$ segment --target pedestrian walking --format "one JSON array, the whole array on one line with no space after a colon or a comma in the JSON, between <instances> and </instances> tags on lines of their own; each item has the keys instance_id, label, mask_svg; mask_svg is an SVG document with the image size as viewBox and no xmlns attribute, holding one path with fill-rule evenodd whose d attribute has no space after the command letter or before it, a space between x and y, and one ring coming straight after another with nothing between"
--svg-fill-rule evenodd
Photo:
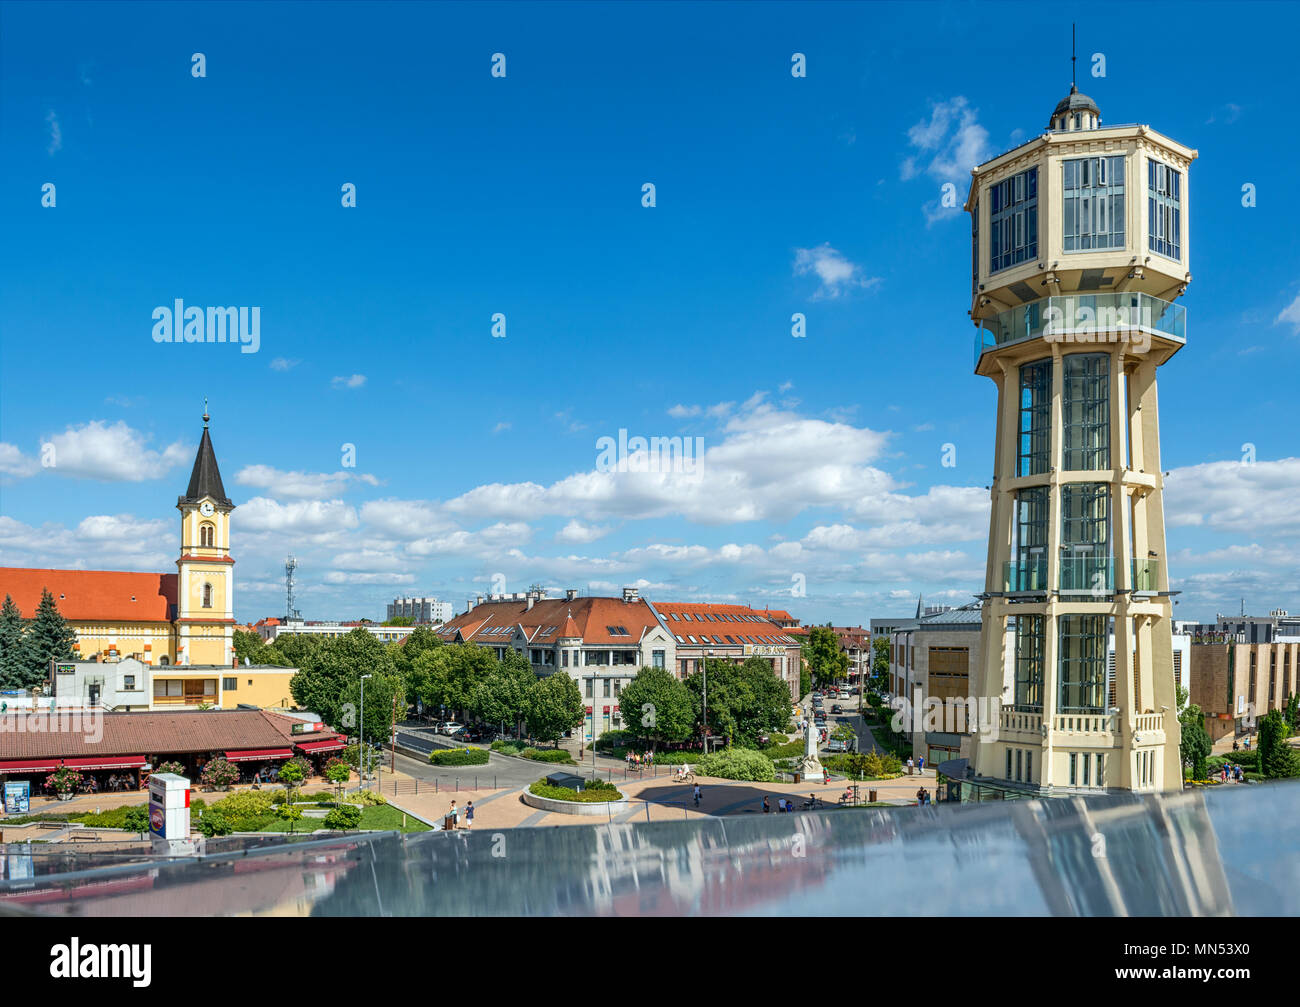
<instances>
[{"instance_id":1,"label":"pedestrian walking","mask_svg":"<svg viewBox=\"0 0 1300 1007\"><path fill-rule=\"evenodd\" d=\"M457 828L459 824L459 813L456 802L453 799L448 817L452 818L452 825L453 829Z\"/></svg>"},{"instance_id":2,"label":"pedestrian walking","mask_svg":"<svg viewBox=\"0 0 1300 1007\"><path fill-rule=\"evenodd\" d=\"M917 797L918 806L922 806L924 803L924 798L925 792L923 788L919 789L918 788Z\"/></svg>"},{"instance_id":3,"label":"pedestrian walking","mask_svg":"<svg viewBox=\"0 0 1300 1007\"><path fill-rule=\"evenodd\" d=\"M693 797L696 808L700 807L701 797L702 799L701 789L698 783L694 787Z\"/></svg>"},{"instance_id":4,"label":"pedestrian walking","mask_svg":"<svg viewBox=\"0 0 1300 1007\"><path fill-rule=\"evenodd\" d=\"M786 810L786 800L783 796L778 799L778 812L783 814Z\"/></svg>"},{"instance_id":5,"label":"pedestrian walking","mask_svg":"<svg viewBox=\"0 0 1300 1007\"><path fill-rule=\"evenodd\" d=\"M918 758L918 771L923 775L925 758L922 756Z\"/></svg>"},{"instance_id":6,"label":"pedestrian walking","mask_svg":"<svg viewBox=\"0 0 1300 1007\"><path fill-rule=\"evenodd\" d=\"M768 795L764 795L762 803L762 809L763 813L770 813L771 809Z\"/></svg>"},{"instance_id":7,"label":"pedestrian walking","mask_svg":"<svg viewBox=\"0 0 1300 1007\"><path fill-rule=\"evenodd\" d=\"M468 801L466 808L466 826L467 830L471 830L474 818L474 807L472 801Z\"/></svg>"},{"instance_id":8,"label":"pedestrian walking","mask_svg":"<svg viewBox=\"0 0 1300 1007\"><path fill-rule=\"evenodd\" d=\"M913 775L914 769L914 762L912 757L909 757L906 764L908 771L908 775Z\"/></svg>"}]
</instances>

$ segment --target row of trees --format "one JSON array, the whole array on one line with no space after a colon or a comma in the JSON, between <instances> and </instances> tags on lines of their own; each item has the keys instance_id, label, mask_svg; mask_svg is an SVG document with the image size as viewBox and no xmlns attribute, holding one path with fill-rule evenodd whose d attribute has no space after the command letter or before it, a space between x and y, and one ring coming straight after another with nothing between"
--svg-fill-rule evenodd
<instances>
[{"instance_id":1,"label":"row of trees","mask_svg":"<svg viewBox=\"0 0 1300 1007\"><path fill-rule=\"evenodd\" d=\"M269 646L255 634L236 630L234 644L239 660L299 668L289 687L296 703L319 714L332 726L357 734L363 726L366 740L386 742L395 710L400 718L412 703L454 717L467 715L502 727L526 728L535 739L554 743L567 731L581 724L585 710L577 684L566 674L537 679L524 656L512 651L500 662L489 649L473 644L447 644L428 627L419 627L402 643L384 643L360 627L339 638L285 634ZM366 674L363 716L362 708L361 677Z\"/></svg>"},{"instance_id":2,"label":"row of trees","mask_svg":"<svg viewBox=\"0 0 1300 1007\"><path fill-rule=\"evenodd\" d=\"M48 590L43 590L41 599L31 619L24 619L18 607L7 593L0 611L0 688L15 689L29 689L48 681L50 660L65 661L75 660L72 645L75 641L75 631L59 612L54 598Z\"/></svg>"},{"instance_id":3,"label":"row of trees","mask_svg":"<svg viewBox=\"0 0 1300 1007\"><path fill-rule=\"evenodd\" d=\"M337 639L284 634L269 646L253 633L235 632L236 656L257 663L298 667L289 687L296 703L321 715L330 725L356 733L361 729L361 675L370 675L365 684L364 730L367 740L383 742L388 738L393 713L414 704L455 717L465 715L503 728L510 726L542 742L554 742L584 721L585 706L578 683L562 671L539 679L523 656L512 650L499 662L490 650L475 644L447 644L429 628L419 627L401 644L381 642L361 628ZM752 743L761 732L782 730L790 719L790 695L767 661L754 657L739 665L716 658L682 681L663 668L642 668L618 699L626 728L654 744L686 740L699 734L704 717L707 676L707 723L711 734Z\"/></svg>"}]
</instances>

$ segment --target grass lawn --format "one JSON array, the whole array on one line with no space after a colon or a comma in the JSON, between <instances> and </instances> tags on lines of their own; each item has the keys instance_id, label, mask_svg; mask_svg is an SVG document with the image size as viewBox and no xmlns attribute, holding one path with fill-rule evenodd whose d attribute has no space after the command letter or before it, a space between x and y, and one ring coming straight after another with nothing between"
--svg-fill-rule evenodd
<instances>
[{"instance_id":1,"label":"grass lawn","mask_svg":"<svg viewBox=\"0 0 1300 1007\"><path fill-rule=\"evenodd\" d=\"M403 828L403 812L389 805L377 805L363 808L362 818L359 828L365 830L389 830L410 833L430 831L429 826L410 816L406 816L406 824ZM293 823L293 831L297 833L309 832L326 827L323 819L305 817ZM260 831L269 832L289 832L290 823L282 820L276 820Z\"/></svg>"}]
</instances>

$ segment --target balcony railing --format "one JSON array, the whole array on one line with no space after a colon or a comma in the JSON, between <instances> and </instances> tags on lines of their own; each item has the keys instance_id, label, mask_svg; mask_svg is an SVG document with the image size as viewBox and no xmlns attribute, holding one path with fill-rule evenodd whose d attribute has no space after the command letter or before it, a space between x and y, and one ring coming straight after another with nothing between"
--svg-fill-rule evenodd
<instances>
[{"instance_id":1,"label":"balcony railing","mask_svg":"<svg viewBox=\"0 0 1300 1007\"><path fill-rule=\"evenodd\" d=\"M1163 731L1164 727L1164 714L1160 713L1154 713L1152 714L1144 714L1138 715L1135 719L1134 730L1139 733L1157 731Z\"/></svg>"},{"instance_id":2,"label":"balcony railing","mask_svg":"<svg viewBox=\"0 0 1300 1007\"><path fill-rule=\"evenodd\" d=\"M1159 560L1147 559L1141 560L1135 559L1131 561L1132 579L1132 589L1136 592L1158 592Z\"/></svg>"},{"instance_id":3,"label":"balcony railing","mask_svg":"<svg viewBox=\"0 0 1300 1007\"><path fill-rule=\"evenodd\" d=\"M1048 591L1047 570L1047 563L1045 555L1031 558L1009 561L1004 566L1003 590L1008 593L1024 592L1029 593Z\"/></svg>"},{"instance_id":4,"label":"balcony railing","mask_svg":"<svg viewBox=\"0 0 1300 1007\"><path fill-rule=\"evenodd\" d=\"M1087 594L1099 597L1115 593L1114 560L1107 556L1083 555L1061 555L1060 560L1060 585L1059 589L1062 594Z\"/></svg>"},{"instance_id":5,"label":"balcony railing","mask_svg":"<svg viewBox=\"0 0 1300 1007\"><path fill-rule=\"evenodd\" d=\"M1018 711L1013 709L1001 709L1000 714L1000 727L1003 732L1020 732L1036 734L1041 734L1042 720L1042 714Z\"/></svg>"},{"instance_id":6,"label":"balcony railing","mask_svg":"<svg viewBox=\"0 0 1300 1007\"><path fill-rule=\"evenodd\" d=\"M1116 725L1116 716L1103 714L1059 714L1053 718L1053 729L1055 733L1070 734L1087 734L1092 735L1113 733Z\"/></svg>"},{"instance_id":7,"label":"balcony railing","mask_svg":"<svg viewBox=\"0 0 1300 1007\"><path fill-rule=\"evenodd\" d=\"M1082 344L1130 341L1144 342L1143 335L1155 334L1186 342L1186 307L1139 292L1117 293L1079 294L1046 297L1005 311L979 321L975 341L974 359L976 368L985 350L1037 338Z\"/></svg>"}]
</instances>

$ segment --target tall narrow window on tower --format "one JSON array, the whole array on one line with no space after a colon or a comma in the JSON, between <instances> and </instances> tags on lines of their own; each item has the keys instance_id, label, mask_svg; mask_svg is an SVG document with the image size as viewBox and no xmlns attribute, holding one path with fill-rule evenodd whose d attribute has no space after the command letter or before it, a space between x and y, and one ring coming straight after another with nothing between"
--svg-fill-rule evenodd
<instances>
[{"instance_id":1,"label":"tall narrow window on tower","mask_svg":"<svg viewBox=\"0 0 1300 1007\"><path fill-rule=\"evenodd\" d=\"M1021 489L1016 495L1016 521L1014 526L1015 540L1013 547L1014 560L1008 581L1007 590L1019 592L1042 592L1047 590L1047 572L1046 555L1049 532L1050 498L1048 486Z\"/></svg>"},{"instance_id":2,"label":"tall narrow window on tower","mask_svg":"<svg viewBox=\"0 0 1300 1007\"><path fill-rule=\"evenodd\" d=\"M1037 167L1019 173L991 186L990 191L990 272L996 272L1037 257Z\"/></svg>"},{"instance_id":3,"label":"tall narrow window on tower","mask_svg":"<svg viewBox=\"0 0 1300 1007\"><path fill-rule=\"evenodd\" d=\"M1125 169L1123 156L1109 156L1067 160L1063 162L1063 247L1066 252L1099 249L1122 248L1125 243L1124 180Z\"/></svg>"},{"instance_id":4,"label":"tall narrow window on tower","mask_svg":"<svg viewBox=\"0 0 1300 1007\"><path fill-rule=\"evenodd\" d=\"M1018 615L1015 620L1015 709L1019 712L1041 712L1044 664L1044 617L1040 615Z\"/></svg>"},{"instance_id":5,"label":"tall narrow window on tower","mask_svg":"<svg viewBox=\"0 0 1300 1007\"><path fill-rule=\"evenodd\" d=\"M1111 556L1110 485L1103 483L1068 483L1062 487L1062 545L1060 591L1065 593L1110 594L1114 589L1114 574Z\"/></svg>"},{"instance_id":6,"label":"tall narrow window on tower","mask_svg":"<svg viewBox=\"0 0 1300 1007\"><path fill-rule=\"evenodd\" d=\"M1052 360L1047 359L1021 365L1020 372L1019 433L1018 443L1017 476L1044 474L1048 471L1050 448L1050 421L1052 372Z\"/></svg>"},{"instance_id":7,"label":"tall narrow window on tower","mask_svg":"<svg viewBox=\"0 0 1300 1007\"><path fill-rule=\"evenodd\" d=\"M1099 615L1067 615L1060 619L1059 699L1058 712L1064 714L1103 714L1106 697L1106 666L1108 643L1108 617Z\"/></svg>"},{"instance_id":8,"label":"tall narrow window on tower","mask_svg":"<svg viewBox=\"0 0 1300 1007\"><path fill-rule=\"evenodd\" d=\"M1107 469L1111 466L1109 428L1110 413L1109 392L1109 355L1105 353L1091 354L1072 354L1065 357L1063 378L1064 470L1071 471Z\"/></svg>"},{"instance_id":9,"label":"tall narrow window on tower","mask_svg":"<svg viewBox=\"0 0 1300 1007\"><path fill-rule=\"evenodd\" d=\"M1148 225L1150 250L1174 259L1181 260L1181 177L1179 172L1156 160L1148 159Z\"/></svg>"}]
</instances>

